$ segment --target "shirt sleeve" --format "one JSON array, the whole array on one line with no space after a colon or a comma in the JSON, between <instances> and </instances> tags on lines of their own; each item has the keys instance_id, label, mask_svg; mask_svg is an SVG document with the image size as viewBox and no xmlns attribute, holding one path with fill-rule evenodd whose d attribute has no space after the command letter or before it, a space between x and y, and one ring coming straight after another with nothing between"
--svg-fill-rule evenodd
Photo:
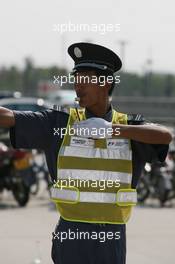
<instances>
[{"instance_id":1,"label":"shirt sleeve","mask_svg":"<svg viewBox=\"0 0 175 264\"><path fill-rule=\"evenodd\" d=\"M143 162L148 162L150 163L158 161L163 163L167 155L169 147L169 145L161 144L148 144L135 141L131 141L132 150L136 153Z\"/></svg>"},{"instance_id":2,"label":"shirt sleeve","mask_svg":"<svg viewBox=\"0 0 175 264\"><path fill-rule=\"evenodd\" d=\"M53 127L54 115L52 110L46 110L44 111L39 112L25 111L14 111L15 121L15 126L10 129L10 137L11 143L14 148L36 149L40 149L44 150L48 147L51 142L53 134Z\"/></svg>"},{"instance_id":3,"label":"shirt sleeve","mask_svg":"<svg viewBox=\"0 0 175 264\"><path fill-rule=\"evenodd\" d=\"M169 146L168 144L149 144L131 140L131 145L132 149L136 155L143 163L148 162L150 163L158 161L163 163L166 158L168 152ZM159 126L159 124L155 124L150 122L147 120L146 121L142 115L131 115L130 119L128 122L129 124L138 125L144 125L142 124L149 125L155 125Z\"/></svg>"}]
</instances>

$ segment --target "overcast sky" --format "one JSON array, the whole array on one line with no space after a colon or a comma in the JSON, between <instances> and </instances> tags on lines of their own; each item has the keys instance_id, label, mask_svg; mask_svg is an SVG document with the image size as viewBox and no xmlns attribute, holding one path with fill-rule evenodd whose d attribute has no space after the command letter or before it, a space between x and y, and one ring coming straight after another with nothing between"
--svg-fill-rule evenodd
<instances>
[{"instance_id":1,"label":"overcast sky","mask_svg":"<svg viewBox=\"0 0 175 264\"><path fill-rule=\"evenodd\" d=\"M15 64L22 67L24 62L24 58L28 56L32 57L36 65L45 66L55 64L59 66L67 66L70 70L73 64L67 53L67 48L72 42L89 41L107 46L116 52L121 56L120 41L122 40L126 41L124 64L127 71L142 72L147 68L146 63L148 58L152 59L152 70L158 72L170 72L175 73L175 57L174 53L175 45L175 17L174 13L175 7L175 1L171 0L162 1L160 0L110 0L106 1L102 0L97 1L93 0L84 1L80 0L71 1L66 0L62 1L56 0L32 0L28 1L24 0L0 0L0 66ZM75 25L88 24L91 31L66 32L62 34L54 29L54 25L66 24L71 23ZM92 32L92 24L96 24L96 27L100 28L100 24L104 24L106 28L110 24L115 25L120 23L120 33L116 30L102 34L102 31Z\"/></svg>"}]
</instances>

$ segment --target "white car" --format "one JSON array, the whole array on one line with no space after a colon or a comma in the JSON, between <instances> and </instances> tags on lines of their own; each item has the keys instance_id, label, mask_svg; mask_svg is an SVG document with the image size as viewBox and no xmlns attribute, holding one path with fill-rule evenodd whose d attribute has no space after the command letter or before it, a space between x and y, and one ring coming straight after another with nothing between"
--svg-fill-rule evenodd
<instances>
[{"instance_id":1,"label":"white car","mask_svg":"<svg viewBox=\"0 0 175 264\"><path fill-rule=\"evenodd\" d=\"M50 93L50 94L47 98L52 104L53 105L64 106L68 106L73 105L76 97L76 94L74 90L61 90L54 92Z\"/></svg>"}]
</instances>

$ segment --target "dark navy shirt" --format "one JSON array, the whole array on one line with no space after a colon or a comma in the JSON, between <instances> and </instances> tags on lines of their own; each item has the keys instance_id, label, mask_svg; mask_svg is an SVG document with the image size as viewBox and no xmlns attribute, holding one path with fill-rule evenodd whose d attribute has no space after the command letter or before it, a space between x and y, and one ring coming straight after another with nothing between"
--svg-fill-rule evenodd
<instances>
[{"instance_id":1,"label":"dark navy shirt","mask_svg":"<svg viewBox=\"0 0 175 264\"><path fill-rule=\"evenodd\" d=\"M23 111L14 111L15 117L15 126L10 129L10 137L13 148L37 149L41 149L45 152L47 164L52 180L56 180L57 176L57 160L58 152L62 142L62 138L56 132L54 136L55 129L61 131L61 128L66 128L68 120L69 114L65 112L51 109L39 112ZM146 162L160 161L163 162L166 157L168 149L168 145L147 144L131 140L133 166L133 170L132 187L135 187L137 183L142 170ZM108 121L112 121L112 113L111 108L106 115L102 117ZM88 111L86 111L86 118L94 117L94 115ZM132 125L132 119L131 122Z\"/></svg>"}]
</instances>

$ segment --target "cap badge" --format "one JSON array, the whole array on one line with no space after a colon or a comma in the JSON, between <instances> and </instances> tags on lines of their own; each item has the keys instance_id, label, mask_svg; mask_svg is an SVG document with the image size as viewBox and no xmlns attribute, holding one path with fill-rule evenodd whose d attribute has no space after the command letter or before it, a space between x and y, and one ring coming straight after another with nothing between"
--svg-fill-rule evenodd
<instances>
[{"instance_id":1,"label":"cap badge","mask_svg":"<svg viewBox=\"0 0 175 264\"><path fill-rule=\"evenodd\" d=\"M82 50L81 52L80 48L76 47L74 49L74 53L77 58L81 58L82 56Z\"/></svg>"}]
</instances>

